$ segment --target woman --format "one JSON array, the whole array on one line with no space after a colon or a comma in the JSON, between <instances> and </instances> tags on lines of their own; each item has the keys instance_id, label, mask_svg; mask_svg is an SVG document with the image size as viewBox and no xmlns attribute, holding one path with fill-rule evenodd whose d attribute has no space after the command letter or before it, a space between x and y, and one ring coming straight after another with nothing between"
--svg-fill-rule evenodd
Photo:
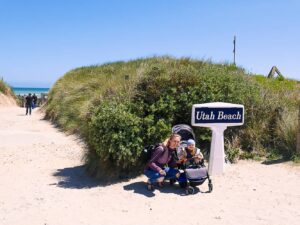
<instances>
[{"instance_id":1,"label":"woman","mask_svg":"<svg viewBox=\"0 0 300 225\"><path fill-rule=\"evenodd\" d=\"M162 186L162 183L164 179L172 179L177 178L181 175L180 174L179 170L175 169L177 165L172 153L175 151L179 144L181 139L180 135L176 134L172 134L163 144L161 144L157 147L156 148L152 154L151 158L148 163L147 163L145 168L144 173L149 179L148 178L147 186L148 190L153 190L153 186L156 182L159 186Z\"/></svg>"}]
</instances>

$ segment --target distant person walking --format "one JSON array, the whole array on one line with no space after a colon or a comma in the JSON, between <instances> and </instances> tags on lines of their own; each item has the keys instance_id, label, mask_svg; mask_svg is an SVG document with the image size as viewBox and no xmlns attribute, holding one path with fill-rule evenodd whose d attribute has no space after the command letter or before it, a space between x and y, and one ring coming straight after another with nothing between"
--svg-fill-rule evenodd
<instances>
[{"instance_id":1,"label":"distant person walking","mask_svg":"<svg viewBox=\"0 0 300 225\"><path fill-rule=\"evenodd\" d=\"M24 107L25 109L26 105L26 96L25 93L22 97L22 107Z\"/></svg>"},{"instance_id":2,"label":"distant person walking","mask_svg":"<svg viewBox=\"0 0 300 225\"><path fill-rule=\"evenodd\" d=\"M26 114L27 116L29 112L29 115L31 115L31 111L33 102L33 98L32 97L30 92L28 96L26 96L25 101L26 110Z\"/></svg>"},{"instance_id":3,"label":"distant person walking","mask_svg":"<svg viewBox=\"0 0 300 225\"><path fill-rule=\"evenodd\" d=\"M33 104L32 105L33 110L37 105L37 101L38 99L36 95L35 96L35 92L32 97Z\"/></svg>"}]
</instances>

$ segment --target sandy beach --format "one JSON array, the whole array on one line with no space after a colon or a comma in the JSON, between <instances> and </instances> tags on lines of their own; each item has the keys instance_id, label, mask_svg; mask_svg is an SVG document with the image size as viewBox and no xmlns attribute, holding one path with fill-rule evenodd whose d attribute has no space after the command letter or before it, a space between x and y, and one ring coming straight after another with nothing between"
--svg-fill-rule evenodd
<instances>
[{"instance_id":1,"label":"sandy beach","mask_svg":"<svg viewBox=\"0 0 300 225\"><path fill-rule=\"evenodd\" d=\"M68 136L55 127L49 122L43 119L43 113L34 108L32 116L25 116L25 109L13 106L0 108L0 220L0 225L92 225L108 224L113 225L170 224L174 225L185 224L261 224L269 225L281 224L297 225L300 220L300 166L287 162L276 162L269 164L253 161L241 161L237 164L227 165L224 175L213 177L214 189L212 193L205 193L208 189L207 182L200 186L200 190L194 195L185 195L184 190L167 184L163 187L152 192L147 191L144 183L147 179L142 175L134 179L106 186L88 177L84 172L82 157L85 147L77 137L73 135Z\"/></svg>"}]
</instances>

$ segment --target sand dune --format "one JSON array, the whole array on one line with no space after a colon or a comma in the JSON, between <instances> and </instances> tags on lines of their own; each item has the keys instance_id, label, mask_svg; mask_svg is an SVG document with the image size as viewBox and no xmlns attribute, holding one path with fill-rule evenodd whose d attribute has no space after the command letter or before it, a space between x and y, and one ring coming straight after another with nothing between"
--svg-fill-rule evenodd
<instances>
[{"instance_id":1,"label":"sand dune","mask_svg":"<svg viewBox=\"0 0 300 225\"><path fill-rule=\"evenodd\" d=\"M12 106L16 106L17 105L15 100L10 96L4 95L4 94L0 92L0 107Z\"/></svg>"},{"instance_id":2,"label":"sand dune","mask_svg":"<svg viewBox=\"0 0 300 225\"><path fill-rule=\"evenodd\" d=\"M208 189L206 182L200 187L200 191L194 195L186 196L184 191L177 186L166 186L151 192L146 191L144 183L146 179L143 175L135 179L106 186L86 176L82 164L81 158L84 151L84 146L76 136L67 136L43 119L43 114L35 109L31 116L25 116L25 110L17 107L0 107L0 225L7 225L64 225L123 224L133 225L150 224L240 224L299 224L300 218L300 167L289 163L275 163L267 165L260 162L242 161L237 164L227 166L226 171L222 176L213 177L214 189L212 193L205 193Z\"/></svg>"}]
</instances>

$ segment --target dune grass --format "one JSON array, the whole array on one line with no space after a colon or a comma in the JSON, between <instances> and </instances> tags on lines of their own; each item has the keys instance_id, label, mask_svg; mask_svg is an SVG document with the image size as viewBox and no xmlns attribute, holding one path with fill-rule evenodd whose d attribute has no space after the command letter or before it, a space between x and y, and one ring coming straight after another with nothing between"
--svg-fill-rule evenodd
<instances>
[{"instance_id":1,"label":"dune grass","mask_svg":"<svg viewBox=\"0 0 300 225\"><path fill-rule=\"evenodd\" d=\"M8 87L4 81L2 80L0 80L0 92L5 93L3 94L7 94L7 91Z\"/></svg>"},{"instance_id":2,"label":"dune grass","mask_svg":"<svg viewBox=\"0 0 300 225\"><path fill-rule=\"evenodd\" d=\"M11 87L3 80L0 80L0 92L1 92L6 95L11 96L15 98L15 96L13 92Z\"/></svg>"}]
</instances>

